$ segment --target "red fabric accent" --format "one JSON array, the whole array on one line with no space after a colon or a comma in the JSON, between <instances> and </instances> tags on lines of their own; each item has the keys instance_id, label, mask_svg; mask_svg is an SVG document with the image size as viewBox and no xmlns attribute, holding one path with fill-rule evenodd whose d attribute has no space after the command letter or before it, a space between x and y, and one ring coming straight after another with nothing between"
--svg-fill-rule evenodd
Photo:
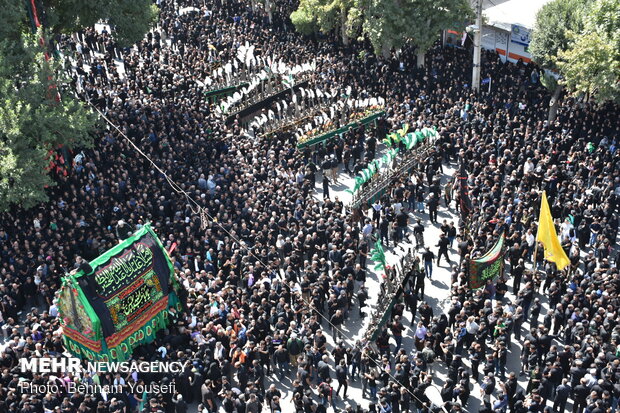
<instances>
[{"instance_id":1,"label":"red fabric accent","mask_svg":"<svg viewBox=\"0 0 620 413\"><path fill-rule=\"evenodd\" d=\"M156 315L160 312L166 310L169 297L167 295L162 298L149 309L130 324L128 325L122 330L104 339L109 347L115 347L140 328L142 327Z\"/></svg>"},{"instance_id":2,"label":"red fabric accent","mask_svg":"<svg viewBox=\"0 0 620 413\"><path fill-rule=\"evenodd\" d=\"M531 61L531 59L517 54L515 53L510 52L508 56L510 58L517 60L522 59L524 63L530 63Z\"/></svg>"},{"instance_id":3,"label":"red fabric accent","mask_svg":"<svg viewBox=\"0 0 620 413\"><path fill-rule=\"evenodd\" d=\"M35 3L35 0L31 0L31 3L33 14L35 25L37 28L41 26L41 24L38 19L37 11Z\"/></svg>"},{"instance_id":4,"label":"red fabric accent","mask_svg":"<svg viewBox=\"0 0 620 413\"><path fill-rule=\"evenodd\" d=\"M65 325L63 328L63 334L75 341L96 352L100 352L102 349L102 343L99 341L93 340L81 334L81 332L75 330Z\"/></svg>"},{"instance_id":5,"label":"red fabric accent","mask_svg":"<svg viewBox=\"0 0 620 413\"><path fill-rule=\"evenodd\" d=\"M175 241L171 246L169 250L168 249L168 254L172 254L172 252L177 248L177 244Z\"/></svg>"}]
</instances>

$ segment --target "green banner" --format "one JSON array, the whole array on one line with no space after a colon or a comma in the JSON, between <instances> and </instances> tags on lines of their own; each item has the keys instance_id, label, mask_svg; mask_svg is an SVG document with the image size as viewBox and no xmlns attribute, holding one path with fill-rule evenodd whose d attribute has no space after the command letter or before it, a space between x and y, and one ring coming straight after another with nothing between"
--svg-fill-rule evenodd
<instances>
[{"instance_id":1,"label":"green banner","mask_svg":"<svg viewBox=\"0 0 620 413\"><path fill-rule=\"evenodd\" d=\"M308 146L312 146L317 144L328 140L338 135L340 135L346 132L351 128L353 128L361 126L366 125L385 115L385 111L379 111L357 121L352 122L338 129L330 131L324 134L319 135L301 143L297 144L298 150Z\"/></svg>"},{"instance_id":2,"label":"green banner","mask_svg":"<svg viewBox=\"0 0 620 413\"><path fill-rule=\"evenodd\" d=\"M205 92L204 97L211 99L215 102L217 98L223 95L232 95L236 91L241 89L249 85L247 82L245 82L238 85L225 87L223 88L212 90Z\"/></svg>"},{"instance_id":3,"label":"green banner","mask_svg":"<svg viewBox=\"0 0 620 413\"><path fill-rule=\"evenodd\" d=\"M492 249L480 258L469 260L468 266L469 274L468 283L470 289L477 289L485 286L487 281L488 280L492 280L502 275L504 270L504 235L503 232L499 239Z\"/></svg>"},{"instance_id":4,"label":"green banner","mask_svg":"<svg viewBox=\"0 0 620 413\"><path fill-rule=\"evenodd\" d=\"M159 330L166 327L168 308L174 306L178 308L179 302L176 291L180 287L174 276L174 268L162 244L149 225L145 225L133 235L89 263L90 267L83 267L64 277L59 300L59 306L66 348L78 357L101 360L123 361L129 358L134 348L142 344L152 341Z\"/></svg>"},{"instance_id":5,"label":"green banner","mask_svg":"<svg viewBox=\"0 0 620 413\"><path fill-rule=\"evenodd\" d=\"M385 270L386 265L386 259L383 247L382 246L381 240L377 240L374 248L370 252L371 258L375 263L375 270Z\"/></svg>"}]
</instances>

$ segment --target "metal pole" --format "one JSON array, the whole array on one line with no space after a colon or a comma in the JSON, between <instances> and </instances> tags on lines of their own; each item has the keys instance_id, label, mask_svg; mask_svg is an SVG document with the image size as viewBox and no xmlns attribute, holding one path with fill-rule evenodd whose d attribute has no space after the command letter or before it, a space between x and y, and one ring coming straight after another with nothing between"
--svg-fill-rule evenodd
<instances>
[{"instance_id":1,"label":"metal pole","mask_svg":"<svg viewBox=\"0 0 620 413\"><path fill-rule=\"evenodd\" d=\"M473 62L472 85L472 90L479 91L480 86L481 60L481 49L482 27L482 4L483 0L478 0L476 10L476 24L477 28L474 34L474 49Z\"/></svg>"},{"instance_id":2,"label":"metal pole","mask_svg":"<svg viewBox=\"0 0 620 413\"><path fill-rule=\"evenodd\" d=\"M539 240L538 242L538 237L540 225L540 207L539 210L539 216L537 230L535 241L535 247L533 261L533 275L535 275L537 270L537 255ZM542 207L542 195L543 197L545 193L541 194L539 205Z\"/></svg>"}]
</instances>

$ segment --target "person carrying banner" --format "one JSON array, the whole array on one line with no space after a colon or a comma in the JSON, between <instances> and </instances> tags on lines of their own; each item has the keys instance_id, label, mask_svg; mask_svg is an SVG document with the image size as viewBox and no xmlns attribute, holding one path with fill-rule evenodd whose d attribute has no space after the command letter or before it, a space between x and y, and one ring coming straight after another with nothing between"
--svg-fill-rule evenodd
<instances>
[{"instance_id":1,"label":"person carrying banner","mask_svg":"<svg viewBox=\"0 0 620 413\"><path fill-rule=\"evenodd\" d=\"M562 247L558 238L545 191L543 191L541 198L541 203L536 241L541 243L544 247L544 257L547 261L554 262L560 271L569 265L570 261ZM535 252L534 256L536 257L537 253ZM537 243L536 248L537 250L538 245Z\"/></svg>"}]
</instances>

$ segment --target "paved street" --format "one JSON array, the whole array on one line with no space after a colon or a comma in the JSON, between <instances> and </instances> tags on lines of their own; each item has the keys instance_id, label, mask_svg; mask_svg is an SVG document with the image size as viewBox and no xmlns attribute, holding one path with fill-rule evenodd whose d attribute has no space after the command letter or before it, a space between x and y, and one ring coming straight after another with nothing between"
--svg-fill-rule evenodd
<instances>
[{"instance_id":1,"label":"paved street","mask_svg":"<svg viewBox=\"0 0 620 413\"><path fill-rule=\"evenodd\" d=\"M450 304L450 267L443 261L440 266L434 265L432 280L427 280L425 287L425 300L432 306L435 316L447 311ZM359 403L364 408L368 408L370 399L362 397L362 385L359 381L349 382L348 399L334 398L334 411L338 412L349 405L355 408ZM368 318L360 319L356 311L352 311L343 329L347 344L351 345L363 336L369 322ZM410 221L409 230L411 231L416 218L420 218L425 226L425 243L437 254L436 243L441 232L439 228L440 224L431 224L427 213L410 213ZM370 297L364 313L371 314L377 302L381 274L374 270L374 264L369 260L367 285ZM352 187L354 178L342 172L339 176L339 184L329 186L332 201L336 195L346 204L350 202L352 196L344 190ZM276 385L283 394L283 411L293 411L291 400L292 394L290 383L294 379L293 374L282 382L275 377L269 377L266 383ZM507 372L520 372L520 361L521 343L513 342L508 357ZM414 347L414 331L411 327L411 312L405 311L403 323L407 328L403 335L403 347L409 351ZM415 249L414 244L402 243L396 248L386 249L387 264L394 263L410 248ZM439 361L434 364L433 384L439 392L446 378L447 368L443 362ZM465 412L478 412L480 405L480 386L477 382L471 389L471 396ZM438 214L438 223L452 220L458 228L458 217L454 209L447 210L441 202ZM455 173L455 164L443 168L442 184ZM322 196L321 176L319 171L317 178L317 200ZM328 334L328 344L334 347L334 342L329 332L327 321L322 324ZM458 251L454 247L450 252L451 261L458 260ZM520 376L519 385L524 388L528 385L526 376ZM545 297L540 297L544 304L540 320L548 308ZM466 366L470 367L465 350L463 359ZM529 327L529 323L524 323L523 336ZM506 297L511 299L515 297L509 292ZM353 302L356 309L358 302ZM393 340L392 348L396 347ZM379 151L378 157L383 154Z\"/></svg>"}]
</instances>

